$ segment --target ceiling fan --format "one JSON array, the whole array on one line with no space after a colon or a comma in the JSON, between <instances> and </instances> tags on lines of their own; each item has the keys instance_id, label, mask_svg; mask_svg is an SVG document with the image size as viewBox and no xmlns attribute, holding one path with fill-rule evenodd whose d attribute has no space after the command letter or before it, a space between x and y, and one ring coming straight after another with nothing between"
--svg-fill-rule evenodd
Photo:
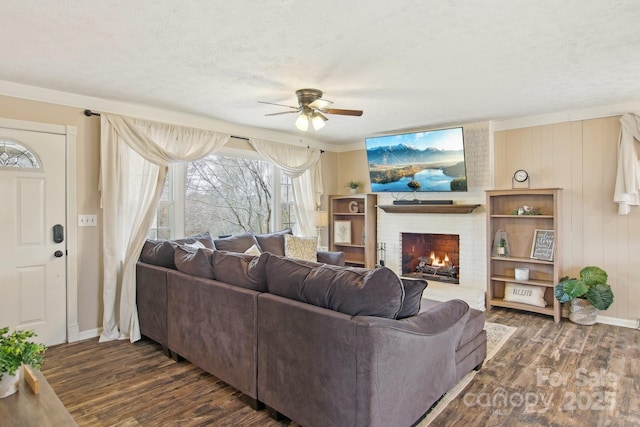
<instances>
[{"instance_id":1,"label":"ceiling fan","mask_svg":"<svg viewBox=\"0 0 640 427\"><path fill-rule=\"evenodd\" d=\"M296 121L296 126L299 130L304 131L308 130L310 121L316 131L325 126L325 122L329 119L323 114L330 114L356 116L362 116L363 110L352 110L328 108L334 103L322 98L323 92L317 89L301 89L296 91L296 95L298 100L298 107L262 101L257 101L260 103L279 106L288 108L291 110L267 114L265 116L271 116L294 113L300 113Z\"/></svg>"}]
</instances>

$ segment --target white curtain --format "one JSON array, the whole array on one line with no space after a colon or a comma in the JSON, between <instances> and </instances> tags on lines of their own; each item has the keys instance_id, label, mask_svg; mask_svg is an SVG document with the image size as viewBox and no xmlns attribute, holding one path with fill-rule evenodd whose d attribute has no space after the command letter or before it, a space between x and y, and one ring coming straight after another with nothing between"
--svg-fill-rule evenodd
<instances>
[{"instance_id":1,"label":"white curtain","mask_svg":"<svg viewBox=\"0 0 640 427\"><path fill-rule=\"evenodd\" d=\"M104 307L103 330L100 341L129 338L133 342L140 339L140 335L136 305L135 265L153 220L170 162L194 161L219 150L229 139L230 135L205 130L182 127L101 113L101 152L100 187L103 218L104 283L103 296Z\"/></svg>"},{"instance_id":2,"label":"white curtain","mask_svg":"<svg viewBox=\"0 0 640 427\"><path fill-rule=\"evenodd\" d=\"M632 114L625 114L620 118L621 126L618 150L618 158L617 171L614 194L614 202L618 203L618 215L629 215L631 206L638 206L640 203L640 161L638 157L640 153L637 149L640 144L640 117Z\"/></svg>"},{"instance_id":3,"label":"white curtain","mask_svg":"<svg viewBox=\"0 0 640 427\"><path fill-rule=\"evenodd\" d=\"M309 212L313 211L320 206L323 189L321 174L321 165L320 161L321 151L317 149L304 148L281 144L251 138L250 143L254 149L280 168L284 174L292 179L297 218L295 233L306 236L316 236L316 231L310 220Z\"/></svg>"}]
</instances>

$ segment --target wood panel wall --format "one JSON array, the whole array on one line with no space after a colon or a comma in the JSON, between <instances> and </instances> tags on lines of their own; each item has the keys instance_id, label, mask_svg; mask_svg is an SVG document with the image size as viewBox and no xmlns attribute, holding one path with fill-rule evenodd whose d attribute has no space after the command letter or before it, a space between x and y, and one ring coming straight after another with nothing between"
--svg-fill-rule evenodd
<instances>
[{"instance_id":1,"label":"wood panel wall","mask_svg":"<svg viewBox=\"0 0 640 427\"><path fill-rule=\"evenodd\" d=\"M560 226L562 266L562 275L576 276L584 265L596 265L606 270L615 296L614 304L605 312L598 313L604 316L634 321L640 317L640 208L634 208L630 214L625 216L617 215L617 206L613 201L613 196L617 166L617 149L620 127L619 116L500 131L494 133L494 177L496 189L511 188L513 172L521 168L529 172L532 188L563 187L561 210L564 214Z\"/></svg>"}]
</instances>

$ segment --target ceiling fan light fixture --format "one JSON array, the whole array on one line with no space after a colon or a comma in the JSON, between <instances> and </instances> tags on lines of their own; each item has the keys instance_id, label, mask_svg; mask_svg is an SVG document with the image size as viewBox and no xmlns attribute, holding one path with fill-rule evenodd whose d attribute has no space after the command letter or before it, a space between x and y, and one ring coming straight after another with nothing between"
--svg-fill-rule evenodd
<instances>
[{"instance_id":1,"label":"ceiling fan light fixture","mask_svg":"<svg viewBox=\"0 0 640 427\"><path fill-rule=\"evenodd\" d=\"M295 124L296 128L302 131L307 131L309 126L309 122L308 118L306 114L303 113L299 115L299 116L296 120Z\"/></svg>"},{"instance_id":2,"label":"ceiling fan light fixture","mask_svg":"<svg viewBox=\"0 0 640 427\"><path fill-rule=\"evenodd\" d=\"M312 117L312 123L314 130L318 130L323 128L325 125L325 123L328 119L321 114L319 113L314 113Z\"/></svg>"}]
</instances>

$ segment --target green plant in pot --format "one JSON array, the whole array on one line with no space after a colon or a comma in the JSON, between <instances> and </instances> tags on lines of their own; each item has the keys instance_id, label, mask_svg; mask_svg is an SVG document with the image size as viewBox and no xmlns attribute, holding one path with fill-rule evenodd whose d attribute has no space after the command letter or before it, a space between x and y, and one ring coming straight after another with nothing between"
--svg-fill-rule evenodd
<instances>
[{"instance_id":1,"label":"green plant in pot","mask_svg":"<svg viewBox=\"0 0 640 427\"><path fill-rule=\"evenodd\" d=\"M614 296L611 287L607 284L608 276L604 270L595 266L588 266L580 270L580 278L573 278L563 277L555 288L555 297L560 303L571 302L570 311L570 319L576 323L587 325L591 325L595 323L596 317L596 310L607 310L613 302Z\"/></svg>"},{"instance_id":2,"label":"green plant in pot","mask_svg":"<svg viewBox=\"0 0 640 427\"><path fill-rule=\"evenodd\" d=\"M350 180L347 185L347 186L350 190L351 193L356 193L358 188L359 188L360 184L358 181L354 180Z\"/></svg>"},{"instance_id":3,"label":"green plant in pot","mask_svg":"<svg viewBox=\"0 0 640 427\"><path fill-rule=\"evenodd\" d=\"M10 333L8 327L0 328L0 398L8 396L14 393L18 390L18 382L20 378L20 369L22 365L30 365L36 369L40 368L44 360L44 354L47 347L43 344L33 342L29 339L36 336L35 332L30 330L16 330Z\"/></svg>"}]
</instances>

